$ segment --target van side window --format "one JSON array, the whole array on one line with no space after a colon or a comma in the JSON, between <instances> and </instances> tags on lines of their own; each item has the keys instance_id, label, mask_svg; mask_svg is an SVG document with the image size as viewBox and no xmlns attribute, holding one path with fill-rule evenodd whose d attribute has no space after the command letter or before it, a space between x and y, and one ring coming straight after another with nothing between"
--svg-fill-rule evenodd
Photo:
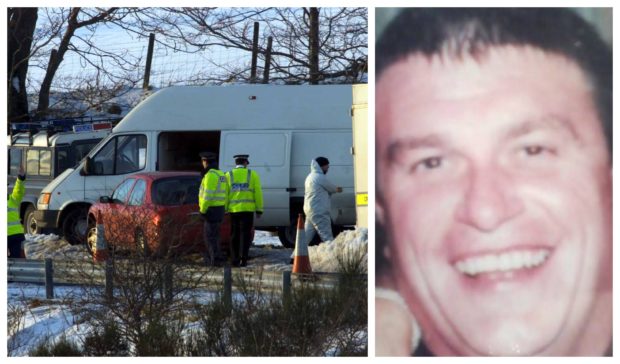
<instances>
[{"instance_id":1,"label":"van side window","mask_svg":"<svg viewBox=\"0 0 620 364\"><path fill-rule=\"evenodd\" d=\"M146 160L146 148L147 140L145 135L124 135L115 137L109 140L103 148L102 147L92 159L94 166L94 175L114 175L131 173L145 168Z\"/></svg>"},{"instance_id":2,"label":"van side window","mask_svg":"<svg viewBox=\"0 0 620 364\"><path fill-rule=\"evenodd\" d=\"M28 175L38 175L49 176L51 173L51 151L48 150L30 149L27 152L26 171Z\"/></svg>"},{"instance_id":3,"label":"van side window","mask_svg":"<svg viewBox=\"0 0 620 364\"><path fill-rule=\"evenodd\" d=\"M116 156L116 174L124 174L134 172L144 168L145 164L146 141L146 137L139 135L130 135L128 136L122 136L118 137L117 151Z\"/></svg>"},{"instance_id":4,"label":"van side window","mask_svg":"<svg viewBox=\"0 0 620 364\"><path fill-rule=\"evenodd\" d=\"M93 157L92 161L94 165L94 174L99 175L110 175L114 174L114 155L117 138L113 138Z\"/></svg>"},{"instance_id":5,"label":"van side window","mask_svg":"<svg viewBox=\"0 0 620 364\"><path fill-rule=\"evenodd\" d=\"M22 151L24 151L20 148L11 148L9 152L10 163L10 167L9 174L12 175L16 176L19 172L19 168L22 162Z\"/></svg>"},{"instance_id":6,"label":"van side window","mask_svg":"<svg viewBox=\"0 0 620 364\"><path fill-rule=\"evenodd\" d=\"M84 141L75 142L71 143L72 159L68 162L70 163L69 167L75 166L97 145L100 139L96 140Z\"/></svg>"},{"instance_id":7,"label":"van side window","mask_svg":"<svg viewBox=\"0 0 620 364\"><path fill-rule=\"evenodd\" d=\"M59 175L59 171L64 171L65 169L73 167L73 165L70 165L68 153L68 149L65 147L57 147L56 152L55 150L56 166L56 170L55 175Z\"/></svg>"}]
</instances>

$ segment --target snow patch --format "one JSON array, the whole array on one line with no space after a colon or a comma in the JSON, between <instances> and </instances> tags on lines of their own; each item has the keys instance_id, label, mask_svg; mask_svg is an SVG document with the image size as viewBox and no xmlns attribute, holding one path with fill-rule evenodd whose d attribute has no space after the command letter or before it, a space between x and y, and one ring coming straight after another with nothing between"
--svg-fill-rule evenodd
<instances>
[{"instance_id":1,"label":"snow patch","mask_svg":"<svg viewBox=\"0 0 620 364\"><path fill-rule=\"evenodd\" d=\"M83 245L71 245L65 240L54 234L44 235L46 234L39 234L35 235L27 234L25 236L26 239L23 244L24 248L24 252L27 259L42 259L51 258L57 260L64 260L68 259L75 260L87 260L92 258Z\"/></svg>"},{"instance_id":2,"label":"snow patch","mask_svg":"<svg viewBox=\"0 0 620 364\"><path fill-rule=\"evenodd\" d=\"M363 267L367 272L368 268L367 256L368 246L368 232L367 228L358 228L355 230L346 230L341 233L332 241L325 242L316 246L309 246L309 254L312 270L318 272L336 272L340 271L341 260L354 259L360 255L363 259Z\"/></svg>"}]
</instances>

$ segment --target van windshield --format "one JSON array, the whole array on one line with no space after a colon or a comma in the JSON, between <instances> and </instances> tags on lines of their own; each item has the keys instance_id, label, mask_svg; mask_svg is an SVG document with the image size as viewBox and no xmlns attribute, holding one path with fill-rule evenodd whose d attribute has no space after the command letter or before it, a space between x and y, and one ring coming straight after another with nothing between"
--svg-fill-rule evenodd
<instances>
[{"instance_id":1,"label":"van windshield","mask_svg":"<svg viewBox=\"0 0 620 364\"><path fill-rule=\"evenodd\" d=\"M152 201L158 205L170 206L175 205L194 204L198 204L198 192L201 181L201 176L180 176L178 177L172 177L156 180L153 184L151 192Z\"/></svg>"}]
</instances>

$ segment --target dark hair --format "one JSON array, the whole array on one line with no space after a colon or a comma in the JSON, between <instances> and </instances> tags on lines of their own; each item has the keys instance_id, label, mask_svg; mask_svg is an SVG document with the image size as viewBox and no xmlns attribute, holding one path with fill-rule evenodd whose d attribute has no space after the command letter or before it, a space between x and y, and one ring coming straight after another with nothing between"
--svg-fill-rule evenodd
<instances>
[{"instance_id":1,"label":"dark hair","mask_svg":"<svg viewBox=\"0 0 620 364\"><path fill-rule=\"evenodd\" d=\"M409 8L404 10L388 25L376 44L376 78L379 79L382 73L393 64L409 55L418 53L430 57L435 55L456 58L468 55L475 57L490 47L510 45L534 47L546 52L555 53L574 61L584 72L593 85L595 101L611 159L612 140L612 52L592 26L573 11L559 8Z\"/></svg>"},{"instance_id":2,"label":"dark hair","mask_svg":"<svg viewBox=\"0 0 620 364\"><path fill-rule=\"evenodd\" d=\"M315 160L318 164L321 168L322 167L329 164L329 160L325 157L324 157L320 156L322 157L317 157Z\"/></svg>"}]
</instances>

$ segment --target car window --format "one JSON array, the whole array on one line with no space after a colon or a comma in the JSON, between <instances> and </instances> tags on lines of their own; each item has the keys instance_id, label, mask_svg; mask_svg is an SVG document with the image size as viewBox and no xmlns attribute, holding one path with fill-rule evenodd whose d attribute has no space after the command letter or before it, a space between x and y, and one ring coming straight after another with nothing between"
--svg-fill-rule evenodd
<instances>
[{"instance_id":1,"label":"car window","mask_svg":"<svg viewBox=\"0 0 620 364\"><path fill-rule=\"evenodd\" d=\"M136 179L131 178L122 182L115 190L112 195L112 199L114 203L125 203L125 202L133 184L134 184L135 180Z\"/></svg>"},{"instance_id":2,"label":"car window","mask_svg":"<svg viewBox=\"0 0 620 364\"><path fill-rule=\"evenodd\" d=\"M131 193L131 195L128 202L128 205L137 206L139 206L143 204L146 191L146 181L141 179L139 179L136 183Z\"/></svg>"},{"instance_id":3,"label":"car window","mask_svg":"<svg viewBox=\"0 0 620 364\"><path fill-rule=\"evenodd\" d=\"M153 184L151 197L154 203L160 205L171 205L194 204L198 204L198 190L200 186L201 179L200 176L184 176L180 177L171 177L157 180Z\"/></svg>"}]
</instances>

